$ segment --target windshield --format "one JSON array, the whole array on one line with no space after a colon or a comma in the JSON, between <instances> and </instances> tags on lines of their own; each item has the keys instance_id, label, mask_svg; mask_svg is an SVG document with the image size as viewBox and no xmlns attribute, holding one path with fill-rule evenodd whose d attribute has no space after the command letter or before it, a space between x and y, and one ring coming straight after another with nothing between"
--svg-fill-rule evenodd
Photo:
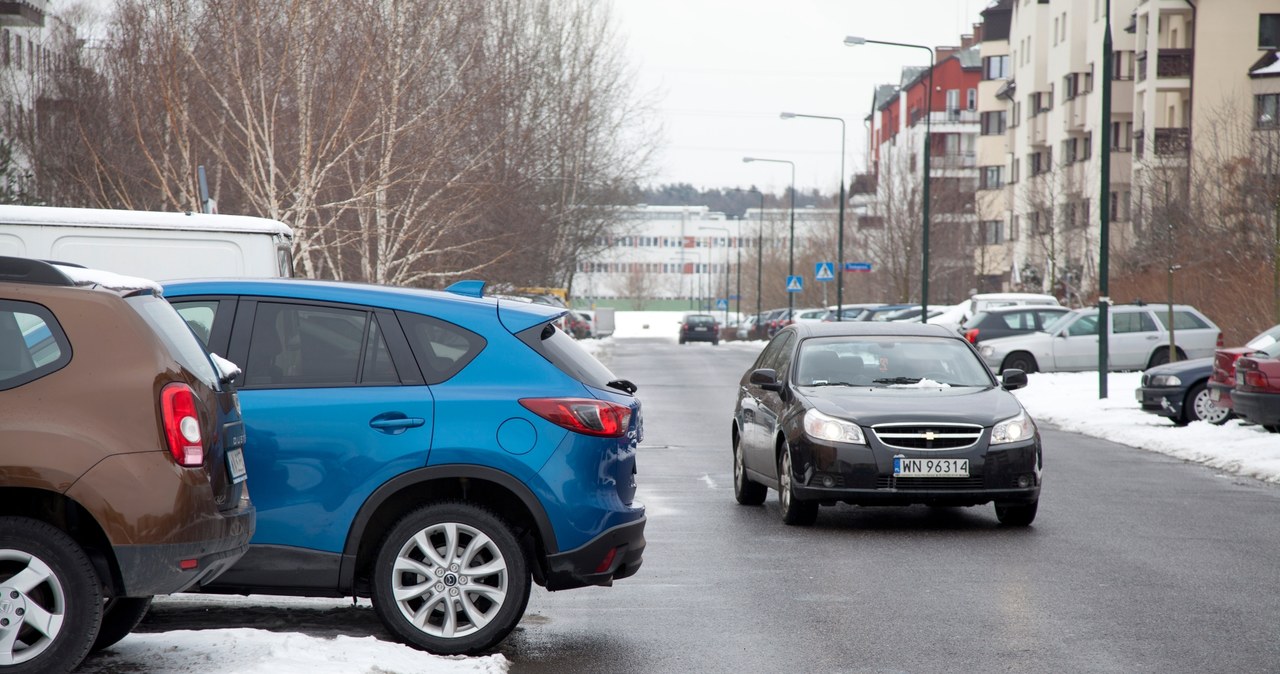
<instances>
[{"instance_id":1,"label":"windshield","mask_svg":"<svg viewBox=\"0 0 1280 674\"><path fill-rule=\"evenodd\" d=\"M706 315L691 315L686 317L685 322L691 325L710 325L715 323L715 319L713 317Z\"/></svg>"},{"instance_id":2,"label":"windshield","mask_svg":"<svg viewBox=\"0 0 1280 674\"><path fill-rule=\"evenodd\" d=\"M988 368L963 341L946 337L868 336L838 336L807 339L802 343L798 356L796 383L802 386L828 386L832 385L886 387L989 387L995 384Z\"/></svg>"},{"instance_id":3,"label":"windshield","mask_svg":"<svg viewBox=\"0 0 1280 674\"><path fill-rule=\"evenodd\" d=\"M1080 315L1076 312L1066 312L1053 320L1044 326L1043 331L1050 333L1056 332L1057 330L1071 321L1077 316Z\"/></svg>"},{"instance_id":4,"label":"windshield","mask_svg":"<svg viewBox=\"0 0 1280 674\"><path fill-rule=\"evenodd\" d=\"M1267 349L1280 341L1280 325L1276 325L1260 334L1251 340L1245 345L1249 348L1259 350Z\"/></svg>"}]
</instances>

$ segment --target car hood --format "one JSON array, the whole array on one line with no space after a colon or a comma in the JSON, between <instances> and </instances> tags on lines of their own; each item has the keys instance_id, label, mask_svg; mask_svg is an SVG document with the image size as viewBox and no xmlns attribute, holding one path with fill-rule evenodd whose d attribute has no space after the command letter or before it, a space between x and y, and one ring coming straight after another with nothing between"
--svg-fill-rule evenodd
<instances>
[{"instance_id":1,"label":"car hood","mask_svg":"<svg viewBox=\"0 0 1280 674\"><path fill-rule=\"evenodd\" d=\"M1184 379L1190 377L1208 376L1212 371L1214 359L1210 357L1178 361L1149 368L1145 373L1148 377L1159 375L1174 375Z\"/></svg>"},{"instance_id":2,"label":"car hood","mask_svg":"<svg viewBox=\"0 0 1280 674\"><path fill-rule=\"evenodd\" d=\"M894 422L912 422L919 421L969 423L990 426L997 422L1017 415L1023 408L1011 393L999 387L980 388L970 387L930 388L906 387L825 387L802 387L799 392L820 412L841 418L852 420L863 426Z\"/></svg>"}]
</instances>

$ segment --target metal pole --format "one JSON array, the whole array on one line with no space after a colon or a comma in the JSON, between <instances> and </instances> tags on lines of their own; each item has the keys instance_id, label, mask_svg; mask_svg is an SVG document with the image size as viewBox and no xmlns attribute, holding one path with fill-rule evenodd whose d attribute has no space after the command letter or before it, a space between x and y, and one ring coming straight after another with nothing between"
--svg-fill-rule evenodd
<instances>
[{"instance_id":1,"label":"metal pole","mask_svg":"<svg viewBox=\"0 0 1280 674\"><path fill-rule=\"evenodd\" d=\"M837 299L836 320L842 321L843 291L844 241L846 197L845 172L846 137L846 123L843 118L830 116L784 112L780 114L782 119L801 118L832 120L840 122L841 128L841 143L840 176L837 255L836 278ZM825 287L824 287L824 306L826 302Z\"/></svg>"},{"instance_id":2,"label":"metal pole","mask_svg":"<svg viewBox=\"0 0 1280 674\"><path fill-rule=\"evenodd\" d=\"M795 232L795 163L789 162L791 169L791 187L790 210L789 258L788 277L794 276L794 254ZM794 293L788 292L788 323L793 322L794 300Z\"/></svg>"},{"instance_id":3,"label":"metal pole","mask_svg":"<svg viewBox=\"0 0 1280 674\"><path fill-rule=\"evenodd\" d=\"M763 247L764 207L764 196L762 192L759 192L761 201L760 216L758 227L757 248L757 277L756 310L756 321L753 328L760 333L760 326L759 321L762 314L762 269Z\"/></svg>"},{"instance_id":4,"label":"metal pole","mask_svg":"<svg viewBox=\"0 0 1280 674\"><path fill-rule=\"evenodd\" d=\"M1110 0L1106 0L1102 63L1102 74L1101 117L1105 131L1102 135L1100 177L1101 182L1099 203L1100 207L1100 253L1098 315L1099 337L1098 343L1099 399L1108 398L1108 375L1109 331L1108 306L1110 302L1108 285L1109 277L1109 230L1111 130L1112 126L1111 114L1112 72L1113 60L1110 14L1111 5Z\"/></svg>"},{"instance_id":5,"label":"metal pole","mask_svg":"<svg viewBox=\"0 0 1280 674\"><path fill-rule=\"evenodd\" d=\"M741 258L742 238L741 234L742 224L742 218L738 217L738 236L736 239L736 253L737 257L736 266L736 311L739 316L739 320L742 320L741 303L742 296L741 279Z\"/></svg>"}]
</instances>

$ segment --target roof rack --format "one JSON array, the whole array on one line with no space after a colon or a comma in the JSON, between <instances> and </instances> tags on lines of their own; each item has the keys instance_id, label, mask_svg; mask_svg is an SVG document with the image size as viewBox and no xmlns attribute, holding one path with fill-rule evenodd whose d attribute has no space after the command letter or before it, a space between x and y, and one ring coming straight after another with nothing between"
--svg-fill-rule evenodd
<instances>
[{"instance_id":1,"label":"roof rack","mask_svg":"<svg viewBox=\"0 0 1280 674\"><path fill-rule=\"evenodd\" d=\"M72 279L54 265L44 261L26 258L4 256L0 256L0 281L62 286L72 286L76 285Z\"/></svg>"}]
</instances>

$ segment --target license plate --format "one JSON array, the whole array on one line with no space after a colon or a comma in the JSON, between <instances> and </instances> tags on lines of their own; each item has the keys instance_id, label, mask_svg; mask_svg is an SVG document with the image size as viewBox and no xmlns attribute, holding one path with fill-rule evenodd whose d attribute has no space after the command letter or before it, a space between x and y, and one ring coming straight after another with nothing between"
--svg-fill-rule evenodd
<instances>
[{"instance_id":1,"label":"license plate","mask_svg":"<svg viewBox=\"0 0 1280 674\"><path fill-rule=\"evenodd\" d=\"M1221 394L1221 390L1214 388L1210 389L1209 396L1212 401L1216 401L1220 400Z\"/></svg>"},{"instance_id":2,"label":"license plate","mask_svg":"<svg viewBox=\"0 0 1280 674\"><path fill-rule=\"evenodd\" d=\"M1144 402L1144 394L1142 389L1135 389L1135 395L1136 399L1140 402Z\"/></svg>"},{"instance_id":3,"label":"license plate","mask_svg":"<svg viewBox=\"0 0 1280 674\"><path fill-rule=\"evenodd\" d=\"M700 332L704 332L708 330L708 328L704 327L695 327L695 331Z\"/></svg>"},{"instance_id":4,"label":"license plate","mask_svg":"<svg viewBox=\"0 0 1280 674\"><path fill-rule=\"evenodd\" d=\"M227 459L228 469L232 483L238 483L244 481L247 476L247 472L242 449L236 448L228 451L226 455Z\"/></svg>"},{"instance_id":5,"label":"license plate","mask_svg":"<svg viewBox=\"0 0 1280 674\"><path fill-rule=\"evenodd\" d=\"M969 459L931 459L894 457L894 477L969 477Z\"/></svg>"}]
</instances>

